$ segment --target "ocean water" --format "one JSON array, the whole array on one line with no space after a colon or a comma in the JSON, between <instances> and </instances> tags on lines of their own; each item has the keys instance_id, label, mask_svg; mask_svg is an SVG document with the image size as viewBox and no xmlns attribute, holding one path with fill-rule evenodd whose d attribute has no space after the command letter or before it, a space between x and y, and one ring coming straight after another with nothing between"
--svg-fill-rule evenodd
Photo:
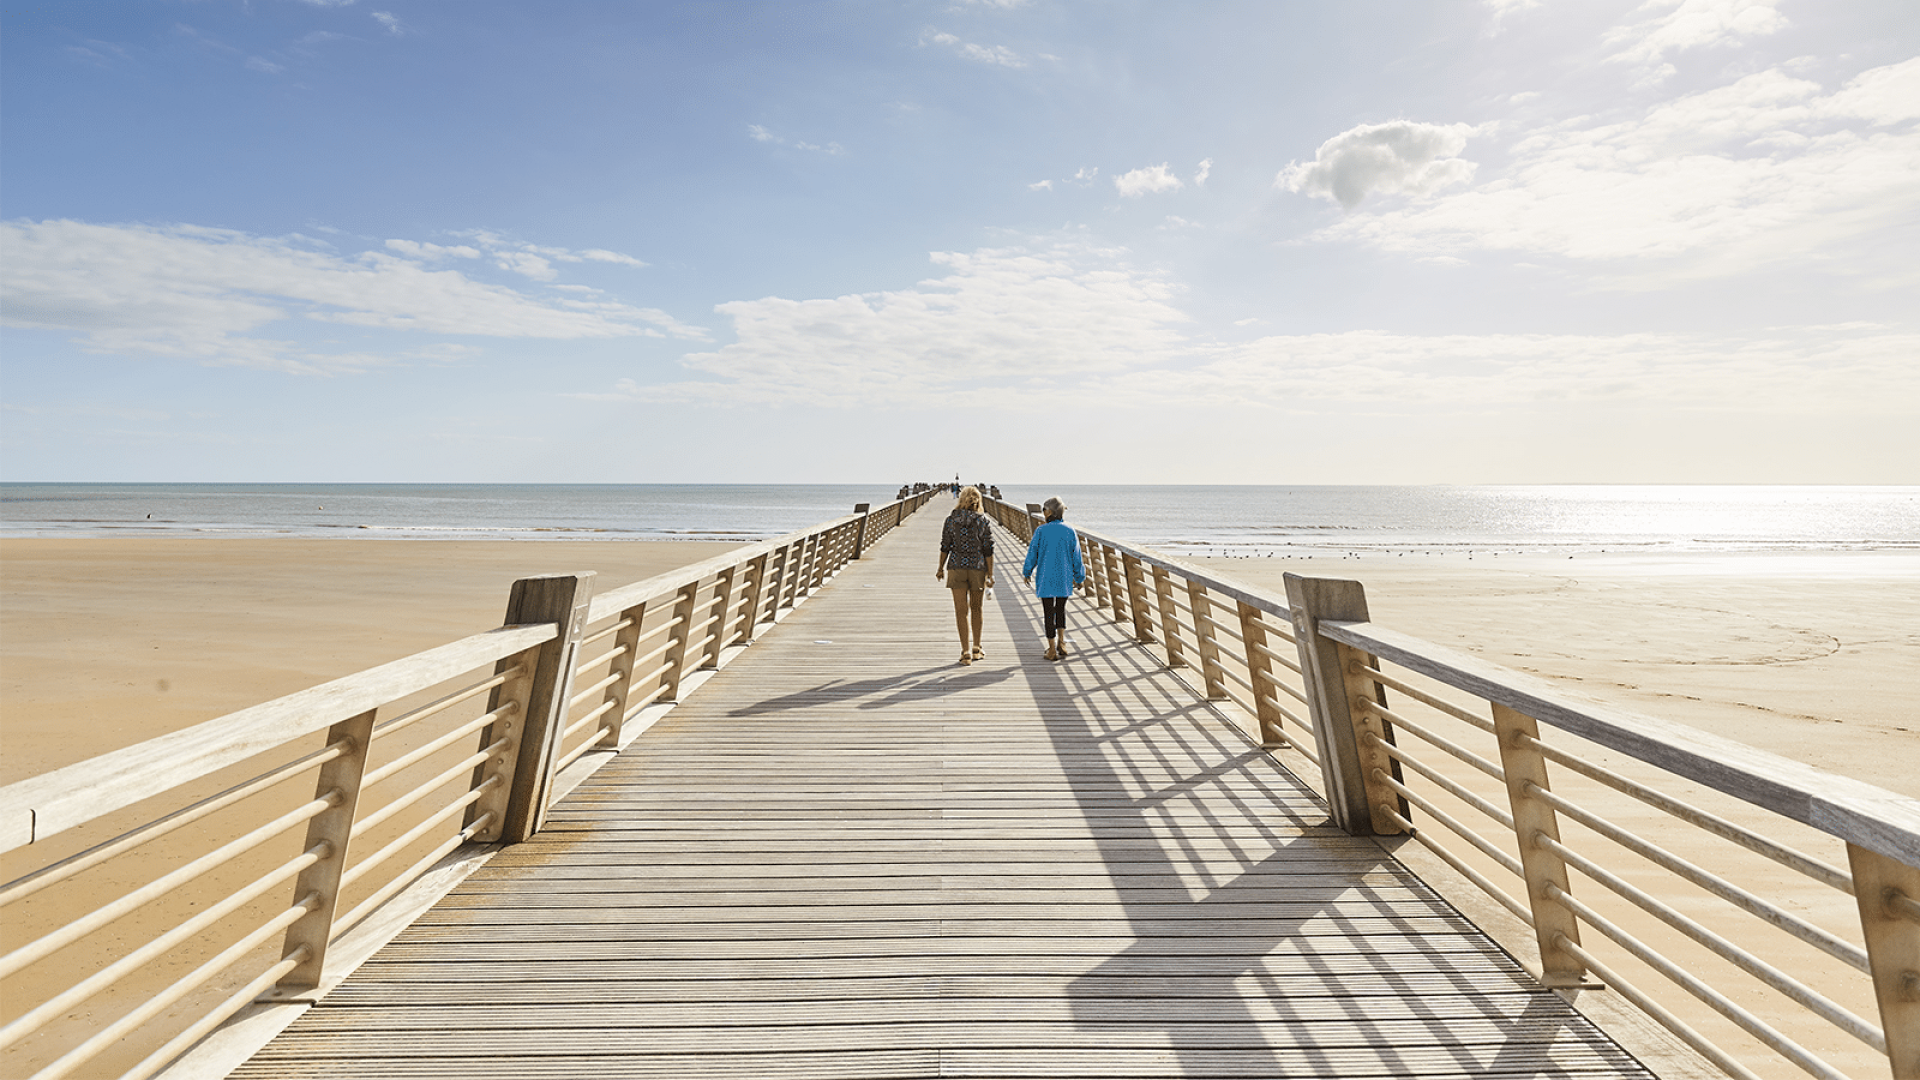
<instances>
[{"instance_id":1,"label":"ocean water","mask_svg":"<svg viewBox=\"0 0 1920 1080\"><path fill-rule=\"evenodd\" d=\"M1172 553L1202 556L1305 552L1484 551L1558 553L1611 553L1920 551L1920 487L1712 486L1005 486L1002 495L1017 504L1057 496L1068 505L1068 521ZM886 503L898 485L0 484L0 535L44 537L149 536L569 540L762 539L845 514L858 502Z\"/></svg>"}]
</instances>

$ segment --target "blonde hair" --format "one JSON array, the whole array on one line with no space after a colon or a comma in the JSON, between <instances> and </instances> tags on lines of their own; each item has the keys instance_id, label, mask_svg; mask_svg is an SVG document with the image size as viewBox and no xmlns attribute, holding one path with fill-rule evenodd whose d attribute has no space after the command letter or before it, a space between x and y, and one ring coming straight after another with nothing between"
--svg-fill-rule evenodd
<instances>
[{"instance_id":1,"label":"blonde hair","mask_svg":"<svg viewBox=\"0 0 1920 1080\"><path fill-rule=\"evenodd\" d=\"M978 488L974 486L967 486L962 489L958 497L958 508L979 511L983 508L982 497Z\"/></svg>"}]
</instances>

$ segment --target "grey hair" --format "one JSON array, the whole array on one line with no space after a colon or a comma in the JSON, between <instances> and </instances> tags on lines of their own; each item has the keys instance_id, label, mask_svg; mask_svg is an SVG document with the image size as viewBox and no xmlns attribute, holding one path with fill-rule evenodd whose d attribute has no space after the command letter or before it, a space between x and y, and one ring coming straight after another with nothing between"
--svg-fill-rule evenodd
<instances>
[{"instance_id":1,"label":"grey hair","mask_svg":"<svg viewBox=\"0 0 1920 1080\"><path fill-rule=\"evenodd\" d=\"M1047 522L1062 520L1066 506L1056 497L1049 497L1043 504L1043 512Z\"/></svg>"}]
</instances>

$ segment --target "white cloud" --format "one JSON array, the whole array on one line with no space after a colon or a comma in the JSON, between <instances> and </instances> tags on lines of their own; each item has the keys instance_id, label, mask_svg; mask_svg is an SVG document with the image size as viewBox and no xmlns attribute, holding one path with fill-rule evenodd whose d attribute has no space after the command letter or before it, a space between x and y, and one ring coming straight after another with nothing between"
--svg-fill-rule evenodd
<instances>
[{"instance_id":1,"label":"white cloud","mask_svg":"<svg viewBox=\"0 0 1920 1080\"><path fill-rule=\"evenodd\" d=\"M1027 185L1030 190L1042 190L1051 191L1053 187L1053 182L1050 178Z\"/></svg>"},{"instance_id":2,"label":"white cloud","mask_svg":"<svg viewBox=\"0 0 1920 1080\"><path fill-rule=\"evenodd\" d=\"M382 11L371 12L371 17L377 22L390 34L394 36L404 36L407 30L401 20L391 13Z\"/></svg>"},{"instance_id":3,"label":"white cloud","mask_svg":"<svg viewBox=\"0 0 1920 1080\"><path fill-rule=\"evenodd\" d=\"M317 352L293 342L252 336L255 332L293 318L371 329L511 338L573 339L671 335L691 339L705 338L704 330L680 323L664 312L614 303L566 300L555 304L377 250L346 259L289 241L192 226L99 225L66 220L0 223L7 258L0 262L0 309L8 326L78 332L87 349L305 372L353 369L381 361L377 355ZM467 257L457 247L437 250Z\"/></svg>"},{"instance_id":4,"label":"white cloud","mask_svg":"<svg viewBox=\"0 0 1920 1080\"><path fill-rule=\"evenodd\" d=\"M579 257L587 261L613 263L638 268L643 268L649 264L630 256L603 249L587 249L578 253Z\"/></svg>"},{"instance_id":5,"label":"white cloud","mask_svg":"<svg viewBox=\"0 0 1920 1080\"><path fill-rule=\"evenodd\" d=\"M1113 182L1121 197L1140 197L1150 193L1157 193L1178 190L1185 186L1182 181L1171 173L1169 165L1165 163L1155 166L1139 168L1113 178Z\"/></svg>"},{"instance_id":6,"label":"white cloud","mask_svg":"<svg viewBox=\"0 0 1920 1080\"><path fill-rule=\"evenodd\" d=\"M1275 185L1291 191L1334 199L1350 211L1369 195L1382 192L1404 192L1420 196L1471 179L1476 165L1458 157L1474 129L1466 124L1441 125L1404 120L1357 126L1327 140L1318 148L1314 163L1292 163L1278 174Z\"/></svg>"},{"instance_id":7,"label":"white cloud","mask_svg":"<svg viewBox=\"0 0 1920 1080\"><path fill-rule=\"evenodd\" d=\"M844 153L844 147L835 141L823 145L804 141L793 141L777 134L762 125L754 124L748 126L749 135L756 141L781 146L791 146L799 150L823 153L830 155L839 155Z\"/></svg>"},{"instance_id":8,"label":"white cloud","mask_svg":"<svg viewBox=\"0 0 1920 1080\"><path fill-rule=\"evenodd\" d=\"M408 257L433 260L445 258L450 256L471 259L481 257L481 251L468 245L446 246L400 239L387 239L384 244L388 249Z\"/></svg>"},{"instance_id":9,"label":"white cloud","mask_svg":"<svg viewBox=\"0 0 1920 1080\"><path fill-rule=\"evenodd\" d=\"M1155 276L1129 268L1123 252L1063 243L1040 247L995 249L930 256L947 274L902 290L801 301L772 298L721 304L715 310L734 319L738 340L717 350L685 357L685 365L714 379L644 387L624 382L616 395L645 399L812 405L923 404L935 393L941 401L1006 404L1035 387L1073 385L1090 375L1154 363L1180 347L1173 329L1187 318L1169 302L1175 291Z\"/></svg>"},{"instance_id":10,"label":"white cloud","mask_svg":"<svg viewBox=\"0 0 1920 1080\"><path fill-rule=\"evenodd\" d=\"M1789 25L1777 9L1780 0L1648 0L1633 12L1646 17L1610 30L1603 40L1618 49L1609 59L1632 65L1652 80L1662 78L1675 70L1664 59L1670 53L1691 49L1734 44L1745 38L1773 34Z\"/></svg>"},{"instance_id":11,"label":"white cloud","mask_svg":"<svg viewBox=\"0 0 1920 1080\"><path fill-rule=\"evenodd\" d=\"M612 263L639 268L649 265L631 256L604 249L571 250L566 248L537 245L507 238L486 230L469 230L456 234L475 240L501 268L543 281L553 280L557 273L552 266L553 262L573 263L594 262ZM467 257L477 257L483 253L470 247L442 248L430 244L416 245L412 242L389 240L387 246L407 254L438 255L441 251Z\"/></svg>"},{"instance_id":12,"label":"white cloud","mask_svg":"<svg viewBox=\"0 0 1920 1080\"><path fill-rule=\"evenodd\" d=\"M1197 172L1193 182L1196 187L1202 187L1210 175L1213 163L1213 158L1206 158L1199 163Z\"/></svg>"},{"instance_id":13,"label":"white cloud","mask_svg":"<svg viewBox=\"0 0 1920 1080\"><path fill-rule=\"evenodd\" d=\"M1835 245L1920 221L1920 133L1910 121L1920 109L1920 58L1864 72L1834 93L1775 69L1657 105L1636 119L1596 125L1552 124L1522 135L1510 149L1512 164L1501 178L1427 204L1350 218L1320 233L1321 238L1358 240L1392 250L1440 253L1485 249L1547 253L1585 260L1664 260L1634 270L1629 285L1657 285L1678 276L1721 276L1829 250Z\"/></svg>"},{"instance_id":14,"label":"white cloud","mask_svg":"<svg viewBox=\"0 0 1920 1080\"><path fill-rule=\"evenodd\" d=\"M1099 167L1083 167L1079 168L1071 179L1082 184L1091 184L1099 172Z\"/></svg>"},{"instance_id":15,"label":"white cloud","mask_svg":"<svg viewBox=\"0 0 1920 1080\"><path fill-rule=\"evenodd\" d=\"M249 70L266 74L279 74L285 70L284 66L253 55L244 62L244 66Z\"/></svg>"},{"instance_id":16,"label":"white cloud","mask_svg":"<svg viewBox=\"0 0 1920 1080\"><path fill-rule=\"evenodd\" d=\"M1586 335L1421 335L1366 332L1273 336L1212 349L1204 362L1188 367L1168 365L1119 375L1087 394L1120 405L1264 406L1288 412L1310 412L1336 402L1366 406L1388 414L1414 414L1431 409L1543 409L1558 405L1728 413L1756 412L1902 414L1920 407L1920 366L1911 363L1920 335L1859 326L1818 326L1768 330L1738 335L1642 334Z\"/></svg>"},{"instance_id":17,"label":"white cloud","mask_svg":"<svg viewBox=\"0 0 1920 1080\"><path fill-rule=\"evenodd\" d=\"M1227 344L1189 334L1174 282L1129 264L1127 252L1070 243L1035 243L1028 247L933 255L945 275L901 290L814 300L761 299L718 306L735 323L736 342L683 359L701 378L649 386L625 379L603 399L868 408L939 403L996 410L1257 408L1299 416L1339 405L1382 417L1616 407L1667 414L1909 415L1920 408L1920 335L1867 324L1765 328L1733 334L1417 334L1370 331L1274 335Z\"/></svg>"},{"instance_id":18,"label":"white cloud","mask_svg":"<svg viewBox=\"0 0 1920 1080\"><path fill-rule=\"evenodd\" d=\"M495 265L503 269L518 273L535 280L551 281L559 275L548 259L528 251L494 251L493 256Z\"/></svg>"},{"instance_id":19,"label":"white cloud","mask_svg":"<svg viewBox=\"0 0 1920 1080\"><path fill-rule=\"evenodd\" d=\"M957 55L975 62L1012 68L1023 68L1027 66L1026 60L1004 46L985 46L964 41L953 34L929 29L921 34L920 43L924 45L930 42L951 48Z\"/></svg>"}]
</instances>

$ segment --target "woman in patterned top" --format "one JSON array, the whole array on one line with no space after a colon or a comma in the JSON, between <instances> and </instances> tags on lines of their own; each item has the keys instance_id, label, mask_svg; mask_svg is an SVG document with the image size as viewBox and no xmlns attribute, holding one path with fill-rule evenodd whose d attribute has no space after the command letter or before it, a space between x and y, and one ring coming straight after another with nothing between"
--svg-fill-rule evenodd
<instances>
[{"instance_id":1,"label":"woman in patterned top","mask_svg":"<svg viewBox=\"0 0 1920 1080\"><path fill-rule=\"evenodd\" d=\"M960 664L965 665L984 657L981 645L984 593L992 584L993 541L988 520L980 513L982 498L978 488L970 486L960 490L957 506L944 523L935 579L944 579L952 595L961 647Z\"/></svg>"}]
</instances>

